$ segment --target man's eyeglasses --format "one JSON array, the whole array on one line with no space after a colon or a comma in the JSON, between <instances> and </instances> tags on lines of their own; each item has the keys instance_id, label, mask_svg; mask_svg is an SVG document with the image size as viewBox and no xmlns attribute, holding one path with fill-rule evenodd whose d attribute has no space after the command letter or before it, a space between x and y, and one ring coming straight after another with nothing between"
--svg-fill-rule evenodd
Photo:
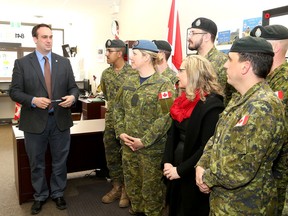
<instances>
[{"instance_id":1,"label":"man's eyeglasses","mask_svg":"<svg viewBox=\"0 0 288 216\"><path fill-rule=\"evenodd\" d=\"M202 35L207 34L206 32L202 32L200 33L199 31L199 33L191 31L189 32L189 36L198 35L198 34Z\"/></svg>"},{"instance_id":2,"label":"man's eyeglasses","mask_svg":"<svg viewBox=\"0 0 288 216\"><path fill-rule=\"evenodd\" d=\"M118 52L120 51L107 49L106 52L107 53Z\"/></svg>"},{"instance_id":3,"label":"man's eyeglasses","mask_svg":"<svg viewBox=\"0 0 288 216\"><path fill-rule=\"evenodd\" d=\"M187 33L189 36L198 35L198 34L201 35L207 34L207 32L194 32L194 29L190 28L188 28L187 31Z\"/></svg>"}]
</instances>

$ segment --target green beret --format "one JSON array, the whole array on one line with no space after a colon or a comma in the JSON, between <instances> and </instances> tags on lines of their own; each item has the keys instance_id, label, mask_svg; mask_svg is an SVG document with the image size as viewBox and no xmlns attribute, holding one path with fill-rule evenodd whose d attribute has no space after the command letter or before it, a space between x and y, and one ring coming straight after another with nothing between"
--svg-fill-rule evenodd
<instances>
[{"instance_id":1,"label":"green beret","mask_svg":"<svg viewBox=\"0 0 288 216\"><path fill-rule=\"evenodd\" d=\"M269 42L262 38L253 37L249 36L246 36L234 41L234 42L231 47L230 52L247 53L262 53L274 56L274 52L273 51L272 46Z\"/></svg>"},{"instance_id":2,"label":"green beret","mask_svg":"<svg viewBox=\"0 0 288 216\"><path fill-rule=\"evenodd\" d=\"M117 39L118 40L112 40L108 39L105 44L105 47L108 48L121 48L126 47L125 43L121 40Z\"/></svg>"},{"instance_id":3,"label":"green beret","mask_svg":"<svg viewBox=\"0 0 288 216\"><path fill-rule=\"evenodd\" d=\"M192 28L196 28L201 29L214 35L215 37L217 34L217 26L212 20L202 17L197 18L195 21L193 21L191 26Z\"/></svg>"},{"instance_id":4,"label":"green beret","mask_svg":"<svg viewBox=\"0 0 288 216\"><path fill-rule=\"evenodd\" d=\"M250 33L251 36L255 37L259 37L263 38L267 40L283 40L288 39L288 28L284 27L286 26L278 25L269 25L267 26L258 26L254 27Z\"/></svg>"},{"instance_id":5,"label":"green beret","mask_svg":"<svg viewBox=\"0 0 288 216\"><path fill-rule=\"evenodd\" d=\"M163 50L169 52L171 52L172 51L171 46L167 41L163 40L153 40L152 43L153 41L159 50Z\"/></svg>"},{"instance_id":6,"label":"green beret","mask_svg":"<svg viewBox=\"0 0 288 216\"><path fill-rule=\"evenodd\" d=\"M156 43L151 42L153 41L145 40L138 40L133 44L132 49L134 49L145 50L157 53L159 52L159 50L155 44Z\"/></svg>"}]
</instances>

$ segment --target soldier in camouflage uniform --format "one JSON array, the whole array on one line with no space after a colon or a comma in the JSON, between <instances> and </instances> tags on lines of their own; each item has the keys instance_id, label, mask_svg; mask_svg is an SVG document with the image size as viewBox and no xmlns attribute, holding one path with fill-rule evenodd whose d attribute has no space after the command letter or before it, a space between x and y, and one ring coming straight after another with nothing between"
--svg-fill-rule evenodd
<instances>
[{"instance_id":1,"label":"soldier in camouflage uniform","mask_svg":"<svg viewBox=\"0 0 288 216\"><path fill-rule=\"evenodd\" d=\"M274 54L272 47L265 39L252 37L248 36L235 41L232 46L229 53L229 59L225 64L228 76L228 81L240 93L234 94L229 104L221 115L216 127L214 135L208 142L201 157L196 166L196 183L201 191L205 193L210 193L210 215L238 215L236 216L258 215L273 216L277 214L277 186L272 171L273 162L277 157L287 137L287 130L284 117L285 114L283 105L265 81L265 79L271 68Z\"/></svg>"},{"instance_id":2,"label":"soldier in camouflage uniform","mask_svg":"<svg viewBox=\"0 0 288 216\"><path fill-rule=\"evenodd\" d=\"M235 90L231 85L227 83L227 78L226 69L224 68L224 64L227 60L227 55L217 50L214 44L217 33L217 25L211 20L203 17L199 17L193 21L191 27L188 40L189 44L188 45L189 50L196 50L198 55L202 56L209 60L212 64L218 76L218 80L220 84L223 88L225 94L224 103L226 106L231 98L232 94Z\"/></svg>"},{"instance_id":3,"label":"soldier in camouflage uniform","mask_svg":"<svg viewBox=\"0 0 288 216\"><path fill-rule=\"evenodd\" d=\"M158 62L157 63L157 71L162 75L170 79L173 84L175 84L178 82L177 73L170 68L167 62L171 55L171 50L172 52L171 46L167 41L161 40L153 40L153 41L159 50L158 56L159 55L161 56L159 57L160 61Z\"/></svg>"},{"instance_id":4,"label":"soldier in camouflage uniform","mask_svg":"<svg viewBox=\"0 0 288 216\"><path fill-rule=\"evenodd\" d=\"M152 41L144 40L139 40L134 44L131 59L132 68L137 69L140 73L128 78L123 85L117 96L114 113L116 134L121 140L123 153L122 158L125 185L131 204L130 214L144 214L148 216L160 216L164 207L165 195L165 184L161 181L162 175L162 171L160 165L166 141L166 134L171 124L171 120L169 111L174 99L174 87L170 80L156 72L155 68L156 64L158 50L156 46Z\"/></svg>"},{"instance_id":5,"label":"soldier in camouflage uniform","mask_svg":"<svg viewBox=\"0 0 288 216\"><path fill-rule=\"evenodd\" d=\"M285 107L285 119L288 126L288 64L285 57L286 53L288 49L288 29L281 25L270 25L264 27L260 26L256 26L251 32L251 36L257 37L261 37L265 39L272 44L274 52L274 57L273 64L271 70L266 79L270 87L278 96L281 100ZM277 181L278 193L278 215L282 215L283 208L285 203L285 199L286 191L288 180L288 140L286 140L285 144L284 144L280 154L275 162L273 167L274 175Z\"/></svg>"},{"instance_id":6,"label":"soldier in camouflage uniform","mask_svg":"<svg viewBox=\"0 0 288 216\"><path fill-rule=\"evenodd\" d=\"M107 101L107 108L105 116L105 121L104 142L107 165L112 182L113 187L112 190L102 197L102 203L110 203L115 200L120 198L119 207L129 207L129 200L126 194L124 185L123 184L123 174L122 165L121 146L115 135L113 117L113 113L114 101L117 93L119 89L127 78L133 74L138 74L137 71L133 70L129 64L125 63L124 56L126 49L125 43L121 40L107 40L106 45L106 51L107 63L111 65L111 66L104 70L101 77L100 86L106 101Z\"/></svg>"}]
</instances>

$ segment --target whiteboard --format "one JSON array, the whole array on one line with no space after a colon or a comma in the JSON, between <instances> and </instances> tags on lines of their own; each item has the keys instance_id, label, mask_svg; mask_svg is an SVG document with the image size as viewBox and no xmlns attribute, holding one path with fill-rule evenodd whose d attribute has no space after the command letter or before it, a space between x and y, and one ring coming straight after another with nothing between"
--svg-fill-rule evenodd
<instances>
[{"instance_id":1,"label":"whiteboard","mask_svg":"<svg viewBox=\"0 0 288 216\"><path fill-rule=\"evenodd\" d=\"M19 44L23 47L33 49L34 51L35 46L32 35L32 29L36 24L27 24L12 25L8 22L0 22L0 40L2 44L7 43L12 43ZM10 82L12 78L12 73L15 59L19 58L28 54L30 52L23 52L16 48L9 46L9 49L5 49L5 47L0 47L0 82ZM53 37L53 46L52 51L57 54L63 56L62 46L64 43L64 29L52 29Z\"/></svg>"}]
</instances>

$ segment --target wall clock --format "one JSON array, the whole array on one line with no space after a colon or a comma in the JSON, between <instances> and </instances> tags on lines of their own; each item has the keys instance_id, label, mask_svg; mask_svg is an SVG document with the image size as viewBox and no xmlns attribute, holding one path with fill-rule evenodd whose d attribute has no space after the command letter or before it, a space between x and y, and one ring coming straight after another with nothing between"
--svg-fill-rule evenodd
<instances>
[{"instance_id":1,"label":"wall clock","mask_svg":"<svg viewBox=\"0 0 288 216\"><path fill-rule=\"evenodd\" d=\"M113 20L111 24L111 31L113 36L114 34L115 38L117 38L119 37L119 25L118 21L114 20Z\"/></svg>"}]
</instances>

